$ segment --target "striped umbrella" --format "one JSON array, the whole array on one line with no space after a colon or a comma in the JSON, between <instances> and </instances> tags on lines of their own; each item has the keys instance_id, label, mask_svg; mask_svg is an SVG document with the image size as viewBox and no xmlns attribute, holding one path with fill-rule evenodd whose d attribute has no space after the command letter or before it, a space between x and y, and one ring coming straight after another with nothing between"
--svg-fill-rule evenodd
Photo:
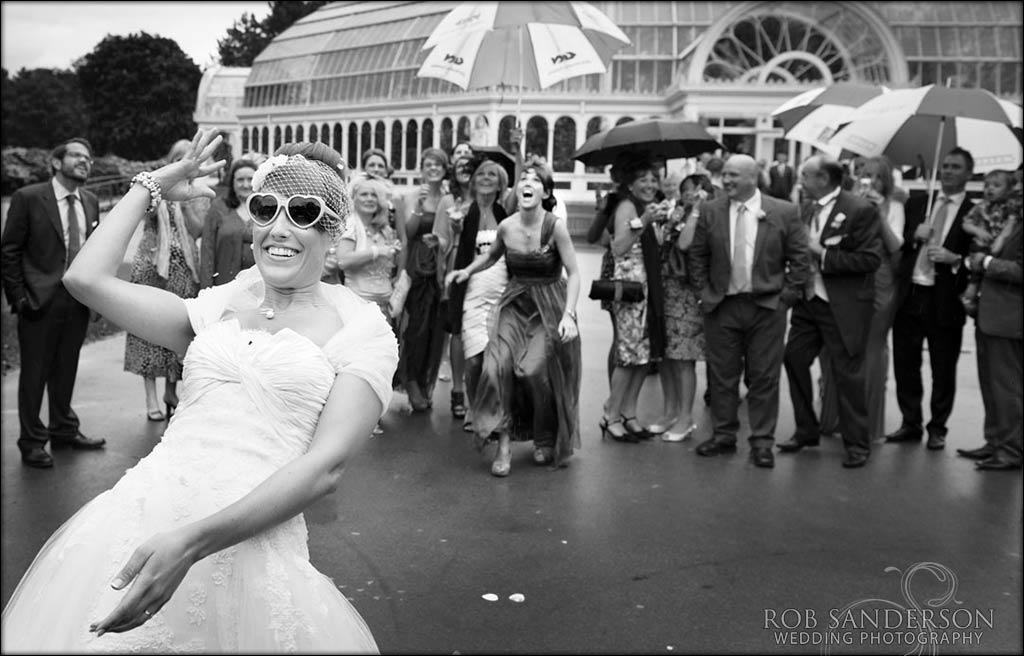
<instances>
[{"instance_id":1,"label":"striped umbrella","mask_svg":"<svg viewBox=\"0 0 1024 656\"><path fill-rule=\"evenodd\" d=\"M502 85L528 89L544 89L562 80L582 75L605 72L614 52L630 43L629 39L608 17L586 2L474 2L460 4L443 19L424 44L423 49L431 49L416 76L444 79L464 89L475 89Z\"/></svg>"},{"instance_id":2,"label":"striped umbrella","mask_svg":"<svg viewBox=\"0 0 1024 656\"><path fill-rule=\"evenodd\" d=\"M851 114L850 121L839 129L829 142L833 147L842 148L868 157L884 155L897 165L915 165L920 157L932 171L929 191L934 189L937 169L943 155L958 146L972 153L976 174L998 169L1013 170L1022 163L1021 133L1024 123L1021 106L999 99L984 89L961 89L929 85L921 88L896 90L867 101Z\"/></svg>"},{"instance_id":3,"label":"striped umbrella","mask_svg":"<svg viewBox=\"0 0 1024 656\"><path fill-rule=\"evenodd\" d=\"M848 123L840 128L829 142L832 146L844 148L865 156L885 155L896 164L915 165L919 155L923 157L926 165L933 169L945 153L957 146L967 149L974 156L976 173L997 169L1015 169L1023 160L1020 136L1024 121L1021 106L997 98L987 90L950 88L930 85L920 88L897 90L877 97L861 105L850 115Z\"/></svg>"},{"instance_id":4,"label":"striped umbrella","mask_svg":"<svg viewBox=\"0 0 1024 656\"><path fill-rule=\"evenodd\" d=\"M837 157L841 150L829 145L828 140L835 132L839 125L846 122L851 113L856 107L873 98L889 91L886 87L846 82L840 82L829 86L812 89L791 99L772 112L772 116L781 122L786 138L808 144Z\"/></svg>"}]
</instances>

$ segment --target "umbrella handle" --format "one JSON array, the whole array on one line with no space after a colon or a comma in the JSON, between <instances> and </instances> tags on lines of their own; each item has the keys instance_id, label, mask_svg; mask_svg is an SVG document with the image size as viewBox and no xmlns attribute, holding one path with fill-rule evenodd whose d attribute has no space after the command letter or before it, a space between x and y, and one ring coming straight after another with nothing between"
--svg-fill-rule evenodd
<instances>
[{"instance_id":1,"label":"umbrella handle","mask_svg":"<svg viewBox=\"0 0 1024 656\"><path fill-rule=\"evenodd\" d=\"M925 220L930 222L935 184L937 171L940 165L939 159L944 132L946 117L941 116L939 130L934 153L933 163L928 190L928 200L926 208Z\"/></svg>"}]
</instances>

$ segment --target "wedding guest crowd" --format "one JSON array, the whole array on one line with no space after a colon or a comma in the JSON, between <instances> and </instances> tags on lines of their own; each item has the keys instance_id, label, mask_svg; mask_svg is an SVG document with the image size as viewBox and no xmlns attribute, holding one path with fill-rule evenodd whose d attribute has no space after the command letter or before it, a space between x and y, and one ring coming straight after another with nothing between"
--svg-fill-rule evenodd
<instances>
[{"instance_id":1,"label":"wedding guest crowd","mask_svg":"<svg viewBox=\"0 0 1024 656\"><path fill-rule=\"evenodd\" d=\"M987 174L983 201L976 205L965 194L974 166L970 152L956 147L942 158L939 195L907 194L898 169L883 156L842 163L820 153L793 167L783 151L767 166L744 154L704 154L690 176L672 172L641 148L619 157L608 171L614 187L600 201L586 240L604 246L600 274L590 294L612 318L607 364L609 390L598 424L602 436L621 442L687 442L704 426L712 434L693 449L703 458L735 452L740 434L741 380L745 386L751 463L773 468L776 450L790 454L820 445L822 434L840 434L847 468L864 466L875 442L926 442L928 449L943 449L956 388L956 372L966 317L975 317L979 372L986 411L984 447L957 451L987 469L1020 468L1020 322L1008 321L1020 313L1020 183L1010 171ZM563 467L580 443L578 408L580 340L574 315L580 283L564 203L558 201L550 168L538 158L505 165L461 142L449 153L433 147L421 152L418 188L400 192L385 152L369 148L353 173L340 155L322 143L285 144L275 155L304 155L332 165L352 196L352 215L325 259L322 280L344 285L380 309L400 340L400 363L393 382L416 412L430 412L446 338L451 366L450 411L479 445L497 443L491 474L504 477L511 470L513 442L533 441L535 463ZM87 142L73 139L53 152L54 180L16 192L2 242L4 288L18 321L23 353L60 351L64 358L26 358L19 382L20 446L26 466L52 466L45 444L62 440L78 448L100 448L104 440L82 436L69 399L87 314L69 296L62 306L60 276L98 218L93 196L83 189L92 162ZM163 203L145 220L131 279L189 298L200 288L223 285L254 264L249 202L258 152L233 161L222 194L201 214L190 205ZM147 419L160 422L174 413L182 363L177 355L127 336L125 368L144 377ZM796 430L775 444L782 366L787 374ZM901 424L886 434L885 403L890 331ZM56 197L64 234L63 244L28 238L50 217L50 193ZM659 409L649 424L640 420L637 407L654 372L660 385ZM931 363L930 412L925 424L921 367L925 343ZM707 418L693 410L701 361L705 361ZM37 331L53 313L66 313L75 331ZM51 386L51 426L44 429L37 412L47 384ZM820 396L811 378L815 360L822 373ZM155 378L167 379L161 410ZM25 264L47 262L44 273Z\"/></svg>"}]
</instances>

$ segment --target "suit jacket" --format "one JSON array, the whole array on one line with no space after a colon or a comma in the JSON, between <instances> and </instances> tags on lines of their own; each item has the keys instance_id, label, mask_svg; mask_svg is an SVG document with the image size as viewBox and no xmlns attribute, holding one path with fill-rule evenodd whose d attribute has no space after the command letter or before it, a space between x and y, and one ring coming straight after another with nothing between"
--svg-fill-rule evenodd
<instances>
[{"instance_id":1,"label":"suit jacket","mask_svg":"<svg viewBox=\"0 0 1024 656\"><path fill-rule=\"evenodd\" d=\"M798 300L810 271L806 229L800 220L797 205L762 195L763 218L758 219L751 273L751 292L757 304L772 310L777 309L780 301L789 307ZM730 282L732 263L730 241L729 198L721 197L702 206L688 256L691 283L698 294L705 312L711 313L724 298Z\"/></svg>"},{"instance_id":2,"label":"suit jacket","mask_svg":"<svg viewBox=\"0 0 1024 656\"><path fill-rule=\"evenodd\" d=\"M792 166L786 164L781 173L777 164L769 166L769 194L775 198L784 199L789 199L795 184L795 172Z\"/></svg>"},{"instance_id":3,"label":"suit jacket","mask_svg":"<svg viewBox=\"0 0 1024 656\"><path fill-rule=\"evenodd\" d=\"M966 315L959 297L968 284L969 275L962 263L952 264L935 263L935 302L940 325L961 326L966 322ZM912 195L905 205L906 218L900 266L896 280L897 297L904 300L913 283L913 272L922 244L914 239L914 233L926 218L928 194ZM972 237L962 229L963 221L973 206L973 202L965 197L943 242L943 247L963 257L968 254Z\"/></svg>"},{"instance_id":4,"label":"suit jacket","mask_svg":"<svg viewBox=\"0 0 1024 656\"><path fill-rule=\"evenodd\" d=\"M24 303L27 310L35 312L45 309L53 297L66 269L67 250L63 238L63 229L52 181L47 181L19 188L12 197L0 246L0 270L4 291L14 313ZM86 238L99 221L99 206L97 196L79 187L79 193L85 214Z\"/></svg>"},{"instance_id":5,"label":"suit jacket","mask_svg":"<svg viewBox=\"0 0 1024 656\"><path fill-rule=\"evenodd\" d=\"M976 324L979 330L986 335L1021 340L1024 336L1024 298L1022 298L1022 286L1024 286L1024 225L1020 221L998 253L994 253L981 283L978 313Z\"/></svg>"},{"instance_id":6,"label":"suit jacket","mask_svg":"<svg viewBox=\"0 0 1024 656\"><path fill-rule=\"evenodd\" d=\"M840 191L820 235L819 244L826 249L824 258L818 261L832 314L840 330L844 346L850 354L863 353L874 311L875 284L874 277L885 253L880 231L881 220L877 207L868 201L846 191ZM804 216L808 222L813 220L815 203L808 203Z\"/></svg>"}]
</instances>

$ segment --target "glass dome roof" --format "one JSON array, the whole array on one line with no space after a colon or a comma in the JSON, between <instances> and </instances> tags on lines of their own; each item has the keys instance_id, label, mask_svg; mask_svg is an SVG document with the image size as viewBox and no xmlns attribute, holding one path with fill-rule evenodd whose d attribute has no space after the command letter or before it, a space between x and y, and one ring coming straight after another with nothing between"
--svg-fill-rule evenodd
<instances>
[{"instance_id":1,"label":"glass dome roof","mask_svg":"<svg viewBox=\"0 0 1024 656\"><path fill-rule=\"evenodd\" d=\"M1019 102L1021 95L1022 2L921 3L917 2L744 2L592 2L621 27L634 42L615 56L609 73L576 78L553 86L544 93L558 95L581 93L664 95L681 80L731 84L820 83L822 76L907 86L935 83L984 88ZM304 18L280 35L256 58L246 84L244 107L331 106L353 105L376 99L403 100L464 93L460 88L437 79L415 77L427 52L421 49L429 34L456 2L334 2ZM801 50L801 57L786 56L788 51Z\"/></svg>"}]
</instances>

